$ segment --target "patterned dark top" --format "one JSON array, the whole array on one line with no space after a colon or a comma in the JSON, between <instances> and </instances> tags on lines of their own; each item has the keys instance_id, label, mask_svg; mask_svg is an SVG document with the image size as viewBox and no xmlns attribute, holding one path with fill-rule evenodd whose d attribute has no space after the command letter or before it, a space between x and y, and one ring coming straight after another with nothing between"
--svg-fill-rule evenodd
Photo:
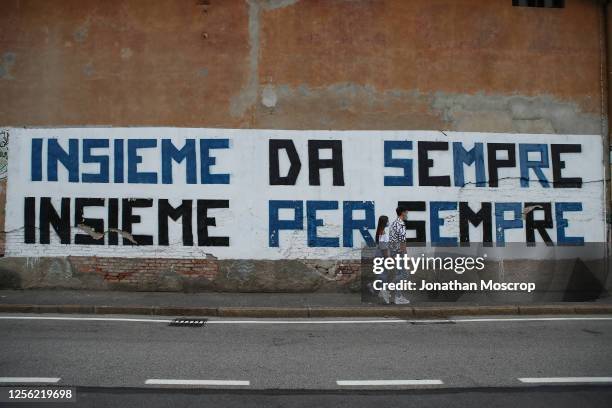
<instances>
[{"instance_id":1,"label":"patterned dark top","mask_svg":"<svg viewBox=\"0 0 612 408\"><path fill-rule=\"evenodd\" d=\"M405 242L406 238L407 232L404 221L398 218L390 225L389 232L389 249L392 254L399 252L401 243Z\"/></svg>"}]
</instances>

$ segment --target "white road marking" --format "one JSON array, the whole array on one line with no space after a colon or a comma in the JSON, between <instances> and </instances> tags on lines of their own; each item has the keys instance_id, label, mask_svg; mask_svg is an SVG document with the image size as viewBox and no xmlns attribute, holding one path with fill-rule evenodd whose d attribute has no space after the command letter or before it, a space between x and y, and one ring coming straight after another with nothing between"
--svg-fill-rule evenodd
<instances>
[{"instance_id":1,"label":"white road marking","mask_svg":"<svg viewBox=\"0 0 612 408\"><path fill-rule=\"evenodd\" d=\"M568 383L612 383L612 377L544 377L542 378L518 378L521 382L525 383L536 384L545 384Z\"/></svg>"},{"instance_id":2,"label":"white road marking","mask_svg":"<svg viewBox=\"0 0 612 408\"><path fill-rule=\"evenodd\" d=\"M612 321L612 317L585 317L551 318L542 317L538 318L487 318L483 319L475 318L428 319L401 319L395 318L363 320L340 320L328 319L324 320L304 318L304 320L256 319L257 320L209 320L206 324L365 324L372 323L376 324L385 323L440 323L445 322L449 323L488 322L543 321L575 321L596 320Z\"/></svg>"},{"instance_id":3,"label":"white road marking","mask_svg":"<svg viewBox=\"0 0 612 408\"><path fill-rule=\"evenodd\" d=\"M545 322L549 321L553 322L558 321L612 321L612 317L503 317L498 318L465 318L433 319L407 319L390 318L382 319L354 319L344 320L332 318L326 319L304 318L296 318L295 320L275 319L267 319L257 318L245 320L222 319L212 320L208 320L205 324L323 324L398 324L402 323L406 324L415 323L482 323L507 322ZM139 318L97 317L75 317L53 316L6 316L0 315L0 320L46 320L69 321L93 321L116 322L136 322L159 323L169 323L174 320L169 319Z\"/></svg>"},{"instance_id":4,"label":"white road marking","mask_svg":"<svg viewBox=\"0 0 612 408\"><path fill-rule=\"evenodd\" d=\"M0 377L0 383L56 383L60 381L60 378L40 377Z\"/></svg>"},{"instance_id":5,"label":"white road marking","mask_svg":"<svg viewBox=\"0 0 612 408\"><path fill-rule=\"evenodd\" d=\"M249 386L251 381L225 380L210 380L176 379L147 379L144 384L151 385L189 385L212 386Z\"/></svg>"},{"instance_id":6,"label":"white road marking","mask_svg":"<svg viewBox=\"0 0 612 408\"><path fill-rule=\"evenodd\" d=\"M462 318L454 319L452 318L447 320L454 322L483 322L516 321L580 321L597 320L601 321L612 320L612 317L514 317L512 318ZM418 322L420 320L414 320Z\"/></svg>"},{"instance_id":7,"label":"white road marking","mask_svg":"<svg viewBox=\"0 0 612 408\"><path fill-rule=\"evenodd\" d=\"M0 316L0 320L50 320L73 321L106 321L129 322L148 322L169 323L173 320L165 319L150 319L128 318L91 317L74 317L52 316Z\"/></svg>"},{"instance_id":8,"label":"white road marking","mask_svg":"<svg viewBox=\"0 0 612 408\"><path fill-rule=\"evenodd\" d=\"M337 385L342 386L382 386L405 385L442 385L443 381L435 379L424 379L420 380L340 380L336 381Z\"/></svg>"},{"instance_id":9,"label":"white road marking","mask_svg":"<svg viewBox=\"0 0 612 408\"><path fill-rule=\"evenodd\" d=\"M366 324L371 323L375 324L386 323L408 323L409 321L401 319L388 319L356 320L344 320L324 319L326 320L319 319L303 318L303 320L291 320L269 319L239 320L210 320L206 323L217 324Z\"/></svg>"}]
</instances>

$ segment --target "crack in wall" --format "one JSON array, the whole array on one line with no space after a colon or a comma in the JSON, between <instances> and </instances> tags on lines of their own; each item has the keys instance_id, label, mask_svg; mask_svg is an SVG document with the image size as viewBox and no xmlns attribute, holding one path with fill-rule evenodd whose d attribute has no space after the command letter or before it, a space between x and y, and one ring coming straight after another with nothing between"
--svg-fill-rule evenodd
<instances>
[{"instance_id":1,"label":"crack in wall","mask_svg":"<svg viewBox=\"0 0 612 408\"><path fill-rule=\"evenodd\" d=\"M286 7L296 3L300 0L246 0L249 9L248 14L249 52L249 58L247 82L238 95L232 97L230 104L230 114L235 117L241 117L256 103L259 90L259 64L260 42L260 32L261 12Z\"/></svg>"}]
</instances>

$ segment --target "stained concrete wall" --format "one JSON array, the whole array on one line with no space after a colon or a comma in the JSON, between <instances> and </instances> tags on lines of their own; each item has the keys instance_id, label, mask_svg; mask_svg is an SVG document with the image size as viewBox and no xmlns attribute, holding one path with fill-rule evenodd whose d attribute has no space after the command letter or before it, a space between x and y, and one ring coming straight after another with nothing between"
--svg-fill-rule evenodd
<instances>
[{"instance_id":1,"label":"stained concrete wall","mask_svg":"<svg viewBox=\"0 0 612 408\"><path fill-rule=\"evenodd\" d=\"M602 8L597 0L567 0L564 9L512 7L510 0L155 0L5 0L0 5L0 91L4 102L0 104L0 126L173 126L302 129L443 129L463 131L585 134L606 134ZM341 267L326 265L320 277L321 283L336 279L341 287L349 282ZM261 268L251 265L252 274L266 277L272 267ZM309 265L307 274L321 270L321 265Z\"/></svg>"},{"instance_id":2,"label":"stained concrete wall","mask_svg":"<svg viewBox=\"0 0 612 408\"><path fill-rule=\"evenodd\" d=\"M137 0L5 0L0 3L0 19L3 28L0 37L0 88L5 102L0 107L0 123L5 126L140 125L322 129L431 129L565 133L600 133L602 116L602 46L601 7L596 0L568 0L565 9L513 7L508 0L322 0L159 0L152 2Z\"/></svg>"}]
</instances>

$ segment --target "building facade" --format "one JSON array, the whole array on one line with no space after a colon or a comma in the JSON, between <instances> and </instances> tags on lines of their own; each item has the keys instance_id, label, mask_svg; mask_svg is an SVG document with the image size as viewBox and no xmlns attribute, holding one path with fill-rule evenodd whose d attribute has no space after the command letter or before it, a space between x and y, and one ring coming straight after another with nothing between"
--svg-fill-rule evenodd
<instances>
[{"instance_id":1,"label":"building facade","mask_svg":"<svg viewBox=\"0 0 612 408\"><path fill-rule=\"evenodd\" d=\"M0 284L6 287L50 287L147 290L340 291L358 288L359 258L343 249L358 249L373 232L373 220L382 212L355 206L367 215L353 218L347 233L347 207L369 200L368 191L382 201L390 185L350 174L351 169L367 168L370 156L358 156L364 151L413 138L415 152L419 143L460 143L466 141L465 152L475 144L516 144L514 168L520 172L520 144L538 144L546 148L546 176L552 181L554 146L582 144L582 156L567 164L567 169L585 169L583 198L593 204L578 218L589 242L607 242L608 116L608 2L593 0L541 2L502 0L273 0L47 1L7 0L0 3L0 88L4 101L0 106L0 119L9 171L2 181L0 224L4 226L5 257L0 260ZM69 172L68 144L62 144L53 157L45 133L74 139L80 152L88 136L152 140L160 147L169 136L177 150L190 138L199 146L213 139L221 168L206 174L244 175L244 181L229 193L232 212L219 218L235 226L234 236L251 234L266 243L260 250L246 241L225 251L205 244L197 251L148 250L119 219L112 226L108 214L102 231L81 229L71 202L68 244L59 239L58 222L46 226L56 247L28 250L28 224L35 244L41 244L43 193L33 193L35 178L34 139L42 140L40 165L48 182L49 161ZM292 140L303 167L292 196L279 195L255 212L240 196L274 195L271 164L258 167L259 161L272 162L271 133L279 140ZM520 218L527 223L529 202L551 201L551 218L558 202L572 201L565 189L540 192L509 187L502 195L484 201L507 202L514 197L522 204ZM280 200L302 203L289 205L295 221L301 215L296 240L278 244L270 234L272 207ZM467 199L454 190L438 194L433 188L426 193L407 191L405 200L392 193L383 212L389 216L397 201L429 202L423 216L431 222L431 201L460 203ZM309 234L308 208L335 211L341 233L323 236ZM342 184L327 159L337 164L333 144L325 143L318 147L331 150L330 158L310 148L309 140L342 140ZM46 208L59 217L62 196L83 197L69 182L46 185L55 201ZM119 186L116 179L105 186L104 198L115 197L122 209L131 204L130 185ZM180 191L195 191L186 183L157 198L157 183L137 192L142 199L180 198ZM105 241L105 250L74 242L79 233ZM205 151L197 147L198 158L196 186L204 184ZM314 185L307 171L317 163L330 173ZM373 157L381 163L380 179L401 173L383 173L387 158L382 150ZM208 216L198 225L194 209L192 239L197 241ZM37 196L32 205L33 224L26 223L27 196ZM267 182L262 190L246 181L250 173ZM209 183L224 197L223 183ZM237 153L223 157L224 143ZM413 188L446 186L419 182ZM458 187L455 171L447 186ZM158 244L160 226L156 225L153 243ZM298 130L294 133L276 133L263 130ZM552 235L557 224L542 227ZM183 198L198 200L196 192ZM407 134L380 133L398 130ZM308 156L314 151L319 162Z\"/></svg>"}]
</instances>

